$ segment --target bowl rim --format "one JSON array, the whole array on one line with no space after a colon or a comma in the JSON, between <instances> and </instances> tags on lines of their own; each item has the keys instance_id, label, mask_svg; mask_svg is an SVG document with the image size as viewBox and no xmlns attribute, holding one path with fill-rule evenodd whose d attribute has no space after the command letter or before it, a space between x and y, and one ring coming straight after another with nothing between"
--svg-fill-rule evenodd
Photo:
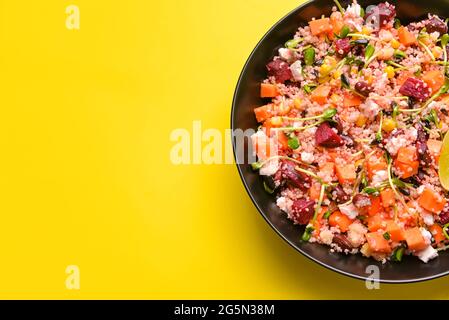
<instances>
[{"instance_id":1,"label":"bowl rim","mask_svg":"<svg viewBox=\"0 0 449 320\"><path fill-rule=\"evenodd\" d=\"M279 236L293 248L307 258L316 263L320 266L350 278L366 281L371 278L354 274L334 267L309 254L297 246L285 236L282 233L267 217L255 199L245 178L241 166L237 163L236 152L236 146L234 136L234 131L235 127L234 116L237 108L236 105L237 96L240 91L240 88L243 80L243 76L256 52L261 45L270 34L285 20L300 11L307 6L316 1L317 0L307 0L286 14L275 23L262 37L257 43L246 60L240 73L238 79L233 96L231 112L231 122L232 142L233 154L238 173L248 195L259 213L275 232ZM398 284L415 283L432 280L445 276L449 274L449 268L447 271L439 273L426 277L396 280L388 279L376 279L379 283L390 284Z\"/></svg>"}]
</instances>

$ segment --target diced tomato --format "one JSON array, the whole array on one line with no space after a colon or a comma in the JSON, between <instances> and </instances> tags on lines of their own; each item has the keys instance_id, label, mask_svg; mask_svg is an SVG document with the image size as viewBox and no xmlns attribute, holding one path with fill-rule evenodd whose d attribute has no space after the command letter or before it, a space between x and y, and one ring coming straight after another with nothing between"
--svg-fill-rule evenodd
<instances>
[{"instance_id":1,"label":"diced tomato","mask_svg":"<svg viewBox=\"0 0 449 320\"><path fill-rule=\"evenodd\" d=\"M371 196L370 198L371 202L371 206L368 209L368 215L370 216L374 216L382 212L383 210L382 202L380 196Z\"/></svg>"}]
</instances>

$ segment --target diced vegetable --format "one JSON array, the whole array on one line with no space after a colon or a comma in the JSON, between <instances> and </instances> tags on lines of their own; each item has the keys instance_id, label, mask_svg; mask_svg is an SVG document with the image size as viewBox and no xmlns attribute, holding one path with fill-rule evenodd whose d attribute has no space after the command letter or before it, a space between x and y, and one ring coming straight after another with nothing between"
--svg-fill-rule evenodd
<instances>
[{"instance_id":1,"label":"diced vegetable","mask_svg":"<svg viewBox=\"0 0 449 320\"><path fill-rule=\"evenodd\" d=\"M309 23L310 28L313 35L318 35L332 31L332 26L329 18L323 18L321 19L311 20Z\"/></svg>"},{"instance_id":2,"label":"diced vegetable","mask_svg":"<svg viewBox=\"0 0 449 320\"><path fill-rule=\"evenodd\" d=\"M344 143L343 139L331 128L328 122L323 122L317 129L315 133L315 141L318 146L320 146L328 148L334 148L342 146Z\"/></svg>"},{"instance_id":3,"label":"diced vegetable","mask_svg":"<svg viewBox=\"0 0 449 320\"><path fill-rule=\"evenodd\" d=\"M366 234L366 238L371 251L381 253L390 253L392 249L391 248L388 241L384 238L382 234L376 232L373 232Z\"/></svg>"},{"instance_id":4,"label":"diced vegetable","mask_svg":"<svg viewBox=\"0 0 449 320\"><path fill-rule=\"evenodd\" d=\"M392 241L399 242L405 240L404 231L396 222L392 221L387 221L386 226L386 231L390 234L390 238Z\"/></svg>"},{"instance_id":5,"label":"diced vegetable","mask_svg":"<svg viewBox=\"0 0 449 320\"><path fill-rule=\"evenodd\" d=\"M288 138L286 134L282 131L278 131L276 132L278 141L282 149L284 149L284 150L289 148L288 142Z\"/></svg>"},{"instance_id":6,"label":"diced vegetable","mask_svg":"<svg viewBox=\"0 0 449 320\"><path fill-rule=\"evenodd\" d=\"M384 208L387 208L395 205L396 202L395 195L394 191L390 188L389 188L382 190L380 193L382 201L382 204Z\"/></svg>"},{"instance_id":7,"label":"diced vegetable","mask_svg":"<svg viewBox=\"0 0 449 320\"><path fill-rule=\"evenodd\" d=\"M262 83L261 85L260 96L263 98L271 98L275 97L279 94L278 91L277 86L273 85L274 84Z\"/></svg>"},{"instance_id":8,"label":"diced vegetable","mask_svg":"<svg viewBox=\"0 0 449 320\"><path fill-rule=\"evenodd\" d=\"M428 228L429 231L432 235L434 239L436 244L438 244L446 240L447 240L443 232L443 228L437 224L434 224Z\"/></svg>"},{"instance_id":9,"label":"diced vegetable","mask_svg":"<svg viewBox=\"0 0 449 320\"><path fill-rule=\"evenodd\" d=\"M327 162L322 166L320 168L320 172L321 172L323 176L327 176L330 177L334 176L335 172L335 164L332 162Z\"/></svg>"},{"instance_id":10,"label":"diced vegetable","mask_svg":"<svg viewBox=\"0 0 449 320\"><path fill-rule=\"evenodd\" d=\"M397 157L395 164L396 169L400 172L400 178L408 178L417 174L418 172L419 164L417 152L416 148L412 146L407 147L403 147L399 149Z\"/></svg>"},{"instance_id":11,"label":"diced vegetable","mask_svg":"<svg viewBox=\"0 0 449 320\"><path fill-rule=\"evenodd\" d=\"M341 184L352 183L355 181L356 177L356 169L354 164L349 164L345 165L336 165L336 172L338 179Z\"/></svg>"},{"instance_id":12,"label":"diced vegetable","mask_svg":"<svg viewBox=\"0 0 449 320\"><path fill-rule=\"evenodd\" d=\"M400 27L398 31L399 41L405 46L410 46L417 43L417 40L415 36L412 32L409 31L407 27Z\"/></svg>"},{"instance_id":13,"label":"diced vegetable","mask_svg":"<svg viewBox=\"0 0 449 320\"><path fill-rule=\"evenodd\" d=\"M273 116L273 108L272 104L268 104L254 109L254 111L256 118L259 123L263 122Z\"/></svg>"},{"instance_id":14,"label":"diced vegetable","mask_svg":"<svg viewBox=\"0 0 449 320\"><path fill-rule=\"evenodd\" d=\"M310 188L309 191L309 196L311 200L318 200L320 198L321 184L319 183L313 183Z\"/></svg>"},{"instance_id":15,"label":"diced vegetable","mask_svg":"<svg viewBox=\"0 0 449 320\"><path fill-rule=\"evenodd\" d=\"M380 155L377 156L379 157L371 157L366 163L366 167L368 175L368 176L371 180L372 178L376 172L381 171L387 170L388 165L384 157Z\"/></svg>"},{"instance_id":16,"label":"diced vegetable","mask_svg":"<svg viewBox=\"0 0 449 320\"><path fill-rule=\"evenodd\" d=\"M383 211L383 208L381 198L380 196L371 196L370 198L371 202L371 206L368 209L368 214L369 216L373 216L377 215Z\"/></svg>"},{"instance_id":17,"label":"diced vegetable","mask_svg":"<svg viewBox=\"0 0 449 320\"><path fill-rule=\"evenodd\" d=\"M419 205L423 208L436 214L440 213L444 208L446 204L446 200L439 194L435 191L427 187L426 187L420 196L418 200Z\"/></svg>"},{"instance_id":18,"label":"diced vegetable","mask_svg":"<svg viewBox=\"0 0 449 320\"><path fill-rule=\"evenodd\" d=\"M349 226L354 222L349 217L345 215L338 211L335 211L329 218L329 225L332 227L336 227L338 226L341 232L347 232L349 228Z\"/></svg>"},{"instance_id":19,"label":"diced vegetable","mask_svg":"<svg viewBox=\"0 0 449 320\"><path fill-rule=\"evenodd\" d=\"M318 87L312 92L311 99L311 100L321 105L325 104L329 95L330 91L331 91L331 87L327 85L322 85Z\"/></svg>"},{"instance_id":20,"label":"diced vegetable","mask_svg":"<svg viewBox=\"0 0 449 320\"><path fill-rule=\"evenodd\" d=\"M420 251L426 248L427 244L419 228L415 227L416 228L406 229L404 233L406 242L407 242L408 249L412 251Z\"/></svg>"},{"instance_id":21,"label":"diced vegetable","mask_svg":"<svg viewBox=\"0 0 449 320\"><path fill-rule=\"evenodd\" d=\"M411 146L407 147L403 147L398 150L397 161L404 163L407 163L418 160L417 151L415 147Z\"/></svg>"},{"instance_id":22,"label":"diced vegetable","mask_svg":"<svg viewBox=\"0 0 449 320\"><path fill-rule=\"evenodd\" d=\"M380 229L385 229L386 225L386 224L383 218L379 215L374 215L367 218L368 229L370 232L374 232L379 230Z\"/></svg>"},{"instance_id":23,"label":"diced vegetable","mask_svg":"<svg viewBox=\"0 0 449 320\"><path fill-rule=\"evenodd\" d=\"M427 83L427 84L432 91L432 93L436 93L444 84L445 80L444 73L438 70L433 70L427 72L423 74L422 78L425 83Z\"/></svg>"},{"instance_id":24,"label":"diced vegetable","mask_svg":"<svg viewBox=\"0 0 449 320\"><path fill-rule=\"evenodd\" d=\"M346 108L359 106L362 102L362 100L360 96L354 94L348 93L347 92L344 96L343 106Z\"/></svg>"},{"instance_id":25,"label":"diced vegetable","mask_svg":"<svg viewBox=\"0 0 449 320\"><path fill-rule=\"evenodd\" d=\"M396 169L400 172L399 177L405 179L413 176L417 174L419 169L419 161L413 161L409 163L404 163L397 161L396 160L394 164Z\"/></svg>"},{"instance_id":26,"label":"diced vegetable","mask_svg":"<svg viewBox=\"0 0 449 320\"><path fill-rule=\"evenodd\" d=\"M337 14L332 14L330 17L330 21L332 28L332 33L339 34L341 34L340 33L344 26L344 23L342 18L341 15Z\"/></svg>"}]
</instances>

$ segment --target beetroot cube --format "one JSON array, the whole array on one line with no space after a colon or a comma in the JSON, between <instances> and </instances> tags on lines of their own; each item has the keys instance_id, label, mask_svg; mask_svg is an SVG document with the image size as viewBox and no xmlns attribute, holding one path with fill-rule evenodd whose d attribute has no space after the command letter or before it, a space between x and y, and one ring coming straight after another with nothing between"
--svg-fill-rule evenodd
<instances>
[{"instance_id":1,"label":"beetroot cube","mask_svg":"<svg viewBox=\"0 0 449 320\"><path fill-rule=\"evenodd\" d=\"M337 54L341 57L343 57L347 55L350 52L351 48L350 39L348 38L342 38L344 39L339 39L335 42L335 46Z\"/></svg>"},{"instance_id":2,"label":"beetroot cube","mask_svg":"<svg viewBox=\"0 0 449 320\"><path fill-rule=\"evenodd\" d=\"M303 173L298 171L295 169L295 165L290 162L286 162L281 168L282 173L281 177L285 179L290 186L301 189L302 190L306 190L310 187L310 183L311 179L309 176Z\"/></svg>"},{"instance_id":3,"label":"beetroot cube","mask_svg":"<svg viewBox=\"0 0 449 320\"><path fill-rule=\"evenodd\" d=\"M344 144L344 140L332 129L328 122L323 122L317 129L315 135L315 140L317 145L324 147L330 148L334 148L342 146Z\"/></svg>"},{"instance_id":4,"label":"beetroot cube","mask_svg":"<svg viewBox=\"0 0 449 320\"><path fill-rule=\"evenodd\" d=\"M269 76L274 76L277 82L279 83L283 83L288 80L292 79L292 75L289 64L279 59L278 59L271 62L267 65L267 68Z\"/></svg>"},{"instance_id":5,"label":"beetroot cube","mask_svg":"<svg viewBox=\"0 0 449 320\"><path fill-rule=\"evenodd\" d=\"M315 201L311 200L301 199L294 201L292 205L292 217L295 222L301 225L307 225L312 218L314 214L315 207Z\"/></svg>"},{"instance_id":6,"label":"beetroot cube","mask_svg":"<svg viewBox=\"0 0 449 320\"><path fill-rule=\"evenodd\" d=\"M429 98L431 94L431 90L424 81L421 80L413 77L411 77L406 80L402 86L399 91L402 95L410 97L415 99L419 101L423 101Z\"/></svg>"}]
</instances>

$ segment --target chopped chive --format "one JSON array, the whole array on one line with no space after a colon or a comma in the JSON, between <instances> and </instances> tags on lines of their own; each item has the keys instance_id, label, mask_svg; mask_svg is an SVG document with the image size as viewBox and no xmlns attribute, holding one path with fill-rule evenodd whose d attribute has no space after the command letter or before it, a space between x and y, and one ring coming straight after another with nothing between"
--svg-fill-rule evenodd
<instances>
[{"instance_id":1,"label":"chopped chive","mask_svg":"<svg viewBox=\"0 0 449 320\"><path fill-rule=\"evenodd\" d=\"M391 237L389 232L385 232L383 235L384 239L389 240L390 240Z\"/></svg>"}]
</instances>

